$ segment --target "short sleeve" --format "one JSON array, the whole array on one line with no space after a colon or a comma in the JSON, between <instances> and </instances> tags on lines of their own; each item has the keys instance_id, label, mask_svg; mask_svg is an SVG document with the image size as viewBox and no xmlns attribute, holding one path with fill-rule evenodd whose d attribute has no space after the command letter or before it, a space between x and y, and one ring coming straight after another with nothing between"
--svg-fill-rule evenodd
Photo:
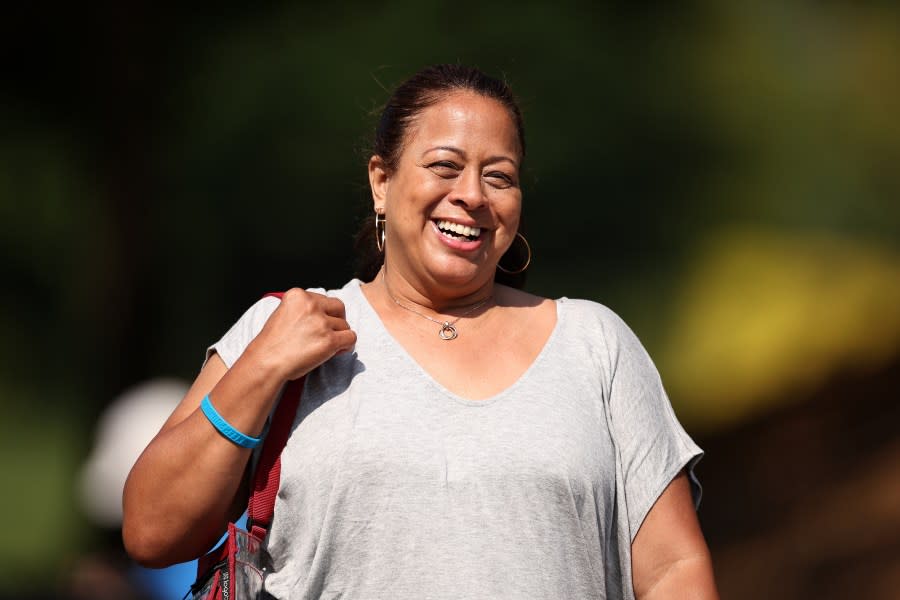
<instances>
[{"instance_id":1,"label":"short sleeve","mask_svg":"<svg viewBox=\"0 0 900 600\"><path fill-rule=\"evenodd\" d=\"M695 506L699 505L702 490L693 468L703 455L702 451L687 434L677 419L664 389L658 372L647 352L631 329L614 314L606 324L614 330L608 332L609 352L609 389L608 405L613 436L619 453L629 528L632 541L651 508L668 485L683 468L687 470Z\"/></svg>"},{"instance_id":2,"label":"short sleeve","mask_svg":"<svg viewBox=\"0 0 900 600\"><path fill-rule=\"evenodd\" d=\"M251 306L225 334L222 338L213 344L207 349L204 363L213 353L217 353L226 365L230 369L253 339L258 335L271 315L280 303L278 298L269 296L261 299Z\"/></svg>"}]
</instances>

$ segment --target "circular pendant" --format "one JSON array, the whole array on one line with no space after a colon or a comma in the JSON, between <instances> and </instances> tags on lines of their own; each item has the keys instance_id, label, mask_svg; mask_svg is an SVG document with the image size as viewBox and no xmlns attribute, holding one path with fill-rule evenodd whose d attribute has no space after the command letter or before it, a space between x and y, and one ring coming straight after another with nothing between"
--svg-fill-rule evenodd
<instances>
[{"instance_id":1,"label":"circular pendant","mask_svg":"<svg viewBox=\"0 0 900 600\"><path fill-rule=\"evenodd\" d=\"M444 340L451 340L456 339L458 335L457 331L453 325L448 322L444 322L441 327L439 334L440 338Z\"/></svg>"}]
</instances>

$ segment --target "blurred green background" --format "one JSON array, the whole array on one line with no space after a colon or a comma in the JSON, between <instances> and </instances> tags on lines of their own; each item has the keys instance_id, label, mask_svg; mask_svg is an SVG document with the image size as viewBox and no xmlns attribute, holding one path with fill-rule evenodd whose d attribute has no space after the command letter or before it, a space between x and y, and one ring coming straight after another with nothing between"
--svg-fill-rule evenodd
<instances>
[{"instance_id":1,"label":"blurred green background","mask_svg":"<svg viewBox=\"0 0 900 600\"><path fill-rule=\"evenodd\" d=\"M657 362L679 417L709 453L699 469L707 491L701 513L724 598L890 598L900 584L900 162L900 5L887 2L723 1L670 3L413 2L257 3L251 7L163 8L150 3L15 8L0 23L3 70L0 106L0 466L4 484L0 504L14 542L0 546L0 597L74 597L73 572L84 555L115 556L117 533L86 520L75 491L78 474L94 442L97 417L124 389L157 376L193 379L205 350L261 292L295 286L339 286L351 276L352 235L370 207L365 175L367 141L388 89L431 62L463 62L507 78L520 98L526 120L525 219L535 257L527 289L543 295L591 298L609 305L631 324Z\"/></svg>"}]
</instances>

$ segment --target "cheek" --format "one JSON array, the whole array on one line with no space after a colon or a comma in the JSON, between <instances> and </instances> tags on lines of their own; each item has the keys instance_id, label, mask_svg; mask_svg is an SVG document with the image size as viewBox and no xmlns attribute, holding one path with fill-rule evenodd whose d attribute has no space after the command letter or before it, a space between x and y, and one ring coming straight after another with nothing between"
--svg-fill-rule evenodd
<instances>
[{"instance_id":1,"label":"cheek","mask_svg":"<svg viewBox=\"0 0 900 600\"><path fill-rule=\"evenodd\" d=\"M406 177L396 179L389 188L386 197L388 203L395 212L419 212L438 202L452 190L452 186L445 180L434 177L422 177L416 178Z\"/></svg>"},{"instance_id":2,"label":"cheek","mask_svg":"<svg viewBox=\"0 0 900 600\"><path fill-rule=\"evenodd\" d=\"M514 232L518 228L518 224L520 220L522 203L520 193L513 195L505 195L495 199L495 209L497 214L506 226L512 228Z\"/></svg>"}]
</instances>

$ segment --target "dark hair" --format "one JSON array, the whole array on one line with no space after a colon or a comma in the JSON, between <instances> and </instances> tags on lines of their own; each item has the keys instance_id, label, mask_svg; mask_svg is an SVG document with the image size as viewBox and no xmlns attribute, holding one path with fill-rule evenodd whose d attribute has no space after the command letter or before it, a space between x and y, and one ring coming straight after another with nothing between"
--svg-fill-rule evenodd
<instances>
[{"instance_id":1,"label":"dark hair","mask_svg":"<svg viewBox=\"0 0 900 600\"><path fill-rule=\"evenodd\" d=\"M428 67L418 72L398 86L382 110L376 129L371 152L381 157L388 169L394 170L397 166L409 128L418 115L427 108L441 101L453 92L468 91L497 100L509 111L516 128L521 155L525 156L525 135L521 112L509 86L503 81L487 75L476 68L455 64L442 64ZM373 280L383 263L384 255L376 249L374 215L369 215L363 222L356 236L356 276L365 281ZM525 274L509 275L498 270L495 278L497 282L519 288L524 286ZM517 255L509 257L510 271L524 263L524 258ZM519 244L515 243L504 257L516 254Z\"/></svg>"}]
</instances>

